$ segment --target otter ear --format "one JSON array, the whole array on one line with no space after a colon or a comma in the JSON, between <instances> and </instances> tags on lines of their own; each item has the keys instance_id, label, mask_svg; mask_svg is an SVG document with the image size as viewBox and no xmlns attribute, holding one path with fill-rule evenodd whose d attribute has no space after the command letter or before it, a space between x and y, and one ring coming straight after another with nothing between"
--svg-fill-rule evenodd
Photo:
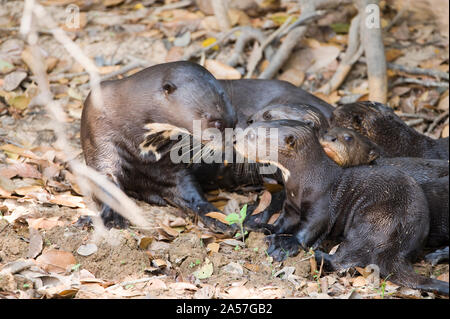
<instances>
[{"instance_id":1,"label":"otter ear","mask_svg":"<svg viewBox=\"0 0 450 319\"><path fill-rule=\"evenodd\" d=\"M174 92L177 88L174 84L170 82L166 82L163 86L164 93L168 95Z\"/></svg>"},{"instance_id":2,"label":"otter ear","mask_svg":"<svg viewBox=\"0 0 450 319\"><path fill-rule=\"evenodd\" d=\"M289 147L294 147L296 143L296 140L294 136L292 135L288 135L290 136L285 137L285 141L286 145L291 146Z\"/></svg>"},{"instance_id":3,"label":"otter ear","mask_svg":"<svg viewBox=\"0 0 450 319\"><path fill-rule=\"evenodd\" d=\"M369 161L371 162L377 159L379 156L380 155L378 151L374 149L371 149L369 152Z\"/></svg>"}]
</instances>

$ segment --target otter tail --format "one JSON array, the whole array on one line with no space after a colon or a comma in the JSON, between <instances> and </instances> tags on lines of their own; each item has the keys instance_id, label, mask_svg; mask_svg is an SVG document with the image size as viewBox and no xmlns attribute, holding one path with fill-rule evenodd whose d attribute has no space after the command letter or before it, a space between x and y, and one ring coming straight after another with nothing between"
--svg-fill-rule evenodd
<instances>
[{"instance_id":1,"label":"otter tail","mask_svg":"<svg viewBox=\"0 0 450 319\"><path fill-rule=\"evenodd\" d=\"M426 277L415 273L414 269L411 263L403 258L400 257L401 260L398 260L392 264L390 264L394 267L382 267L386 269L380 269L381 273L392 274L390 278L391 281L397 284L408 287L414 289L419 289L425 291L432 292L448 296L449 294L449 283L444 281Z\"/></svg>"}]
</instances>

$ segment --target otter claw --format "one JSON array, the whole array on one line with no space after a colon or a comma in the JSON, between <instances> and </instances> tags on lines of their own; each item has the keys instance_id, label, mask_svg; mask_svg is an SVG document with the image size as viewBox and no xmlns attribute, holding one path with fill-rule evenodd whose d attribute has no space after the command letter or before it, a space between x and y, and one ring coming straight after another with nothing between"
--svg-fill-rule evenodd
<instances>
[{"instance_id":1,"label":"otter claw","mask_svg":"<svg viewBox=\"0 0 450 319\"><path fill-rule=\"evenodd\" d=\"M289 257L297 255L299 251L299 246L294 236L285 234L277 235L268 235L265 240L268 245L267 253L276 261L282 261Z\"/></svg>"},{"instance_id":2,"label":"otter claw","mask_svg":"<svg viewBox=\"0 0 450 319\"><path fill-rule=\"evenodd\" d=\"M130 222L121 215L114 211L108 206L104 204L101 213L101 217L104 224L106 228L110 229L112 228L116 228L123 229L128 227Z\"/></svg>"}]
</instances>

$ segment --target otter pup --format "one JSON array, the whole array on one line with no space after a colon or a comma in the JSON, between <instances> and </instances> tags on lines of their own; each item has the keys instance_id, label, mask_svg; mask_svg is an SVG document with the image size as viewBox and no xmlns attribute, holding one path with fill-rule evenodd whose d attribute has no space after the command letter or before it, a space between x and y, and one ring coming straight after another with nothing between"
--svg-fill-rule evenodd
<instances>
[{"instance_id":1,"label":"otter pup","mask_svg":"<svg viewBox=\"0 0 450 319\"><path fill-rule=\"evenodd\" d=\"M322 112L317 109L316 107L305 104L273 104L275 105L270 105L262 109L251 116L249 118L246 122L250 125L255 122L263 121L280 120L298 120L307 123L311 126L317 128L318 131L322 131L328 128L328 121L325 117Z\"/></svg>"},{"instance_id":2,"label":"otter pup","mask_svg":"<svg viewBox=\"0 0 450 319\"><path fill-rule=\"evenodd\" d=\"M449 138L443 138L435 140L418 132L404 123L393 111L390 107L376 102L359 102L351 104L347 104L337 107L333 112L331 119L331 126L342 127L352 129L365 136L378 145L385 152L385 156L394 157L416 157L434 159L449 159Z\"/></svg>"},{"instance_id":3,"label":"otter pup","mask_svg":"<svg viewBox=\"0 0 450 319\"><path fill-rule=\"evenodd\" d=\"M173 62L150 67L123 79L102 82L101 87L104 103L103 107L94 105L90 94L86 99L81 118L81 141L86 163L105 175L130 196L157 205L174 205L197 214L208 228L221 232L230 232L231 228L215 219L204 216L209 212L218 210L207 201L191 168L182 163L173 163L170 157L171 147L178 141L169 139L177 130L192 133L194 120L200 121L202 129L211 127L223 130L227 127L233 128L237 121L236 113L220 83L204 68L192 62ZM102 203L101 216L105 225L123 227L127 224L126 220L106 205Z\"/></svg>"},{"instance_id":4,"label":"otter pup","mask_svg":"<svg viewBox=\"0 0 450 319\"><path fill-rule=\"evenodd\" d=\"M323 147L326 154L338 164L343 167L348 167L372 164L382 166L390 165L398 168L414 178L418 183L427 182L444 176L448 176L449 172L449 160L444 160L419 158L399 157L386 157L385 153L381 148L366 137L350 129L336 127L328 130L320 137L320 142Z\"/></svg>"},{"instance_id":5,"label":"otter pup","mask_svg":"<svg viewBox=\"0 0 450 319\"><path fill-rule=\"evenodd\" d=\"M383 153L378 146L365 137L352 130L341 128L333 128L320 138L320 142L323 147L326 154L338 164L343 167L348 167L373 164L379 166L392 166L397 168L415 179L422 188L427 199L430 212L430 229L426 246L433 247L448 245L449 237L448 190L449 186L449 164L447 160L441 160L417 158L385 158L381 156ZM435 264L442 259L448 259L448 249L447 256L437 255L435 259L431 260L432 255L426 258Z\"/></svg>"},{"instance_id":6,"label":"otter pup","mask_svg":"<svg viewBox=\"0 0 450 319\"><path fill-rule=\"evenodd\" d=\"M262 139L268 144L270 139L260 133L272 128L278 130L278 159L271 159L282 169L286 194L286 198L281 215L272 227L267 225L274 233L266 238L269 244L268 253L277 260L282 260L288 256L297 254L300 246L305 249L310 247L315 250L315 255L319 262L323 259L325 267L331 271L354 266L378 265L382 276L391 276L390 280L398 284L413 288L434 291L448 295L449 288L448 283L416 274L411 263L418 255L428 235L429 223L429 213L426 198L420 186L409 176L394 167L362 166L343 169L326 155L318 140L315 130L304 123L296 121L269 121L255 123L249 127L247 137L248 145L247 149L238 143L237 150L247 155L255 154L252 150L260 148L256 143ZM340 246L334 255L329 255L317 250L324 239L342 239ZM259 152L254 159L260 161Z\"/></svg>"}]
</instances>

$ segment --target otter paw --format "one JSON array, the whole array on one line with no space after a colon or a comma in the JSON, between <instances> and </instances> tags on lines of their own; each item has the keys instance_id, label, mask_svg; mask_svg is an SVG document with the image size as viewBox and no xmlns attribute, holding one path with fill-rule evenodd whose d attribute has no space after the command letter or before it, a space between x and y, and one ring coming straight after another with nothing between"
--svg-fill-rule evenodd
<instances>
[{"instance_id":1,"label":"otter paw","mask_svg":"<svg viewBox=\"0 0 450 319\"><path fill-rule=\"evenodd\" d=\"M289 257L297 255L299 251L299 245L295 237L291 235L286 234L274 235L270 235L265 238L266 243L268 244L268 248L267 253L276 261L282 261Z\"/></svg>"},{"instance_id":2,"label":"otter paw","mask_svg":"<svg viewBox=\"0 0 450 319\"><path fill-rule=\"evenodd\" d=\"M214 218L209 217L205 216L202 216L202 221L204 225L212 231L216 233L220 233L230 237L233 237L238 231L238 227L236 224L230 225L225 224Z\"/></svg>"},{"instance_id":3,"label":"otter paw","mask_svg":"<svg viewBox=\"0 0 450 319\"><path fill-rule=\"evenodd\" d=\"M129 221L126 219L121 215L112 210L109 206L103 205L103 207L101 213L101 217L104 224L106 228L110 229L113 228L117 228L121 229L126 228L129 226Z\"/></svg>"},{"instance_id":4,"label":"otter paw","mask_svg":"<svg viewBox=\"0 0 450 319\"><path fill-rule=\"evenodd\" d=\"M444 261L448 261L449 259L449 247L445 247L447 248L437 250L432 253L428 254L424 257L425 260L430 263L434 266Z\"/></svg>"}]
</instances>

